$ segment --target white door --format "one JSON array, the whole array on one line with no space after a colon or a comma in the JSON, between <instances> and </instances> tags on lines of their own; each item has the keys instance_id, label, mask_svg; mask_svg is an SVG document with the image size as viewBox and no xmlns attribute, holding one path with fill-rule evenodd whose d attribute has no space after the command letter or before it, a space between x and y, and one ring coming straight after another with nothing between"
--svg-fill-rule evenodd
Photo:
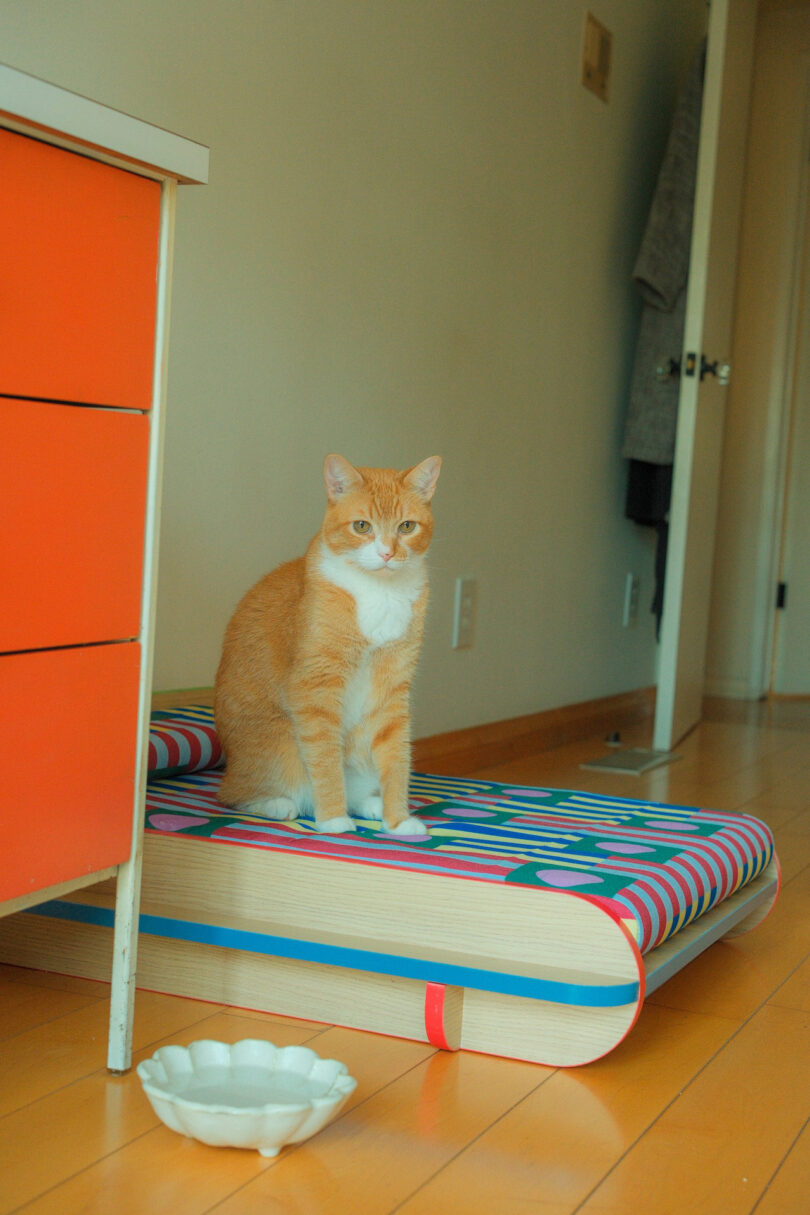
<instances>
[{"instance_id":1,"label":"white door","mask_svg":"<svg viewBox=\"0 0 810 1215\"><path fill-rule=\"evenodd\" d=\"M756 15L756 0L711 0L686 314L661 635L654 740L654 748L668 751L701 719L726 392L716 374L701 375L701 356L720 370L729 360ZM689 356L694 356L694 367L690 375Z\"/></svg>"},{"instance_id":2,"label":"white door","mask_svg":"<svg viewBox=\"0 0 810 1215\"><path fill-rule=\"evenodd\" d=\"M810 248L805 247L804 294L799 325L792 411L785 524L780 565L780 579L786 588L784 607L777 615L772 690L779 695L810 696L810 285L807 280Z\"/></svg>"}]
</instances>

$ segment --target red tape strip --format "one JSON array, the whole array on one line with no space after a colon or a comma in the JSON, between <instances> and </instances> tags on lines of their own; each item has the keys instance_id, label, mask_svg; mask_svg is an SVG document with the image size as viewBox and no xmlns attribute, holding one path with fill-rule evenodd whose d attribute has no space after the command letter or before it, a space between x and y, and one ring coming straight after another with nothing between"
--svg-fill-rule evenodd
<instances>
[{"instance_id":1,"label":"red tape strip","mask_svg":"<svg viewBox=\"0 0 810 1215\"><path fill-rule=\"evenodd\" d=\"M446 985L427 981L425 997L425 1025L428 1041L433 1045L442 1050L451 1050L445 1035L444 1022L444 1010Z\"/></svg>"}]
</instances>

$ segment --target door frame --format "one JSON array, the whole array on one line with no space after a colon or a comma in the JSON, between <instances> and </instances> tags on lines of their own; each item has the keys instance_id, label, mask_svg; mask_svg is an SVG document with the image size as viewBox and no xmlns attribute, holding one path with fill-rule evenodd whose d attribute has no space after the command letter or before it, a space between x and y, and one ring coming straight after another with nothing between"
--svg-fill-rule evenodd
<instances>
[{"instance_id":1,"label":"door frame","mask_svg":"<svg viewBox=\"0 0 810 1215\"><path fill-rule=\"evenodd\" d=\"M716 564L717 516L720 498L727 391L724 381L703 383L701 355L717 360L729 359L734 338L734 319L745 186L745 171L756 51L756 4L751 0L719 0L710 9L683 342L683 361L691 351L701 363L700 374L688 366L680 386L661 635L657 658L657 693L652 748L669 752L700 720L707 679L705 662Z\"/></svg>"},{"instance_id":2,"label":"door frame","mask_svg":"<svg viewBox=\"0 0 810 1215\"><path fill-rule=\"evenodd\" d=\"M779 614L776 604L776 591L782 569L789 491L791 438L795 409L796 377L803 307L810 307L810 52L800 52L799 57L803 79L803 118L800 135L793 145L791 158L800 165L791 207L793 214L791 245L791 279L785 316L785 339L781 354L774 359L778 386L769 411L765 439L766 449L776 454L765 462L763 470L761 525L758 544L753 649L755 659L751 674L752 689L757 697L774 696L773 686L778 640Z\"/></svg>"}]
</instances>

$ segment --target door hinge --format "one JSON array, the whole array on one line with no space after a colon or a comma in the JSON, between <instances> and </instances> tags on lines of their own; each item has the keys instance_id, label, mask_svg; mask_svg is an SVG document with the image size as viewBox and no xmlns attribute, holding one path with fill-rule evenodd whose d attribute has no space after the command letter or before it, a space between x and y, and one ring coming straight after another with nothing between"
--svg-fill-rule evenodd
<instances>
[{"instance_id":1,"label":"door hinge","mask_svg":"<svg viewBox=\"0 0 810 1215\"><path fill-rule=\"evenodd\" d=\"M786 606L787 590L787 582L779 582L777 587L776 606L777 610L784 610Z\"/></svg>"}]
</instances>

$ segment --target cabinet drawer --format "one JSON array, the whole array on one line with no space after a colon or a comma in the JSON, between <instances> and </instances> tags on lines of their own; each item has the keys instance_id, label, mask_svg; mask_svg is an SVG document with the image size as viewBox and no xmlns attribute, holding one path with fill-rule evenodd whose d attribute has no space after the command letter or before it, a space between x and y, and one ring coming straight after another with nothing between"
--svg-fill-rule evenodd
<instances>
[{"instance_id":1,"label":"cabinet drawer","mask_svg":"<svg viewBox=\"0 0 810 1215\"><path fill-rule=\"evenodd\" d=\"M15 133L0 129L0 180L3 184L0 215L0 393L22 397L94 403L145 409L151 407L160 205L160 184Z\"/></svg>"},{"instance_id":2,"label":"cabinet drawer","mask_svg":"<svg viewBox=\"0 0 810 1215\"><path fill-rule=\"evenodd\" d=\"M130 853L134 801L140 648L135 642L19 655L0 655L0 735L4 753L0 822L0 899L12 898L122 862Z\"/></svg>"},{"instance_id":3,"label":"cabinet drawer","mask_svg":"<svg viewBox=\"0 0 810 1215\"><path fill-rule=\"evenodd\" d=\"M42 403L0 399L0 585L3 594L0 615L0 652L131 638L139 633L147 475L149 419L147 415Z\"/></svg>"}]
</instances>

